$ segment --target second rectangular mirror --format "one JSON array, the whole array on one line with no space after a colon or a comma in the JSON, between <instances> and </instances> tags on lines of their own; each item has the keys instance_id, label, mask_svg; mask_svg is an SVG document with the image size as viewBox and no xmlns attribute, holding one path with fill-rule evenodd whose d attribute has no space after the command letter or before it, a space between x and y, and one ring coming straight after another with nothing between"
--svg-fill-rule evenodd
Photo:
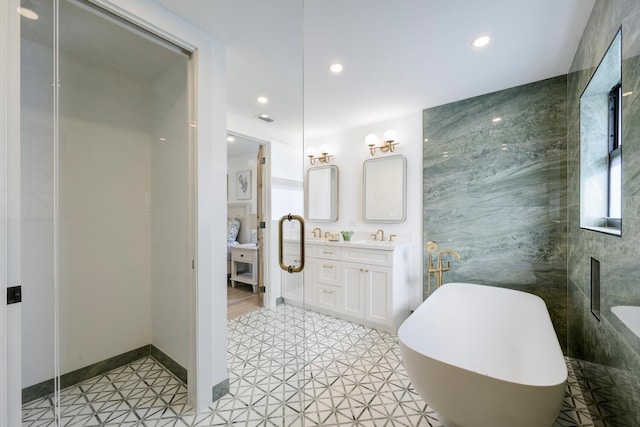
<instances>
[{"instance_id":1,"label":"second rectangular mirror","mask_svg":"<svg viewBox=\"0 0 640 427\"><path fill-rule=\"evenodd\" d=\"M363 218L364 222L383 223L403 223L406 218L406 158L401 155L370 159L365 161L363 167Z\"/></svg>"}]
</instances>

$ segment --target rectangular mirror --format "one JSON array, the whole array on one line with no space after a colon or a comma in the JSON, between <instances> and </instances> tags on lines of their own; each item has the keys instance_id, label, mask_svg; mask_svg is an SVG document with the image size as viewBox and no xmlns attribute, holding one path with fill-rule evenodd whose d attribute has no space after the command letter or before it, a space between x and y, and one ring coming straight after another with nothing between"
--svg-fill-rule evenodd
<instances>
[{"instance_id":1,"label":"rectangular mirror","mask_svg":"<svg viewBox=\"0 0 640 427\"><path fill-rule=\"evenodd\" d=\"M321 222L335 222L338 217L338 170L337 166L331 165L311 168L307 170L307 186L305 194L307 219L310 221Z\"/></svg>"},{"instance_id":2,"label":"rectangular mirror","mask_svg":"<svg viewBox=\"0 0 640 427\"><path fill-rule=\"evenodd\" d=\"M385 223L403 223L406 218L406 158L401 155L370 159L365 161L363 167L363 218L364 222Z\"/></svg>"}]
</instances>

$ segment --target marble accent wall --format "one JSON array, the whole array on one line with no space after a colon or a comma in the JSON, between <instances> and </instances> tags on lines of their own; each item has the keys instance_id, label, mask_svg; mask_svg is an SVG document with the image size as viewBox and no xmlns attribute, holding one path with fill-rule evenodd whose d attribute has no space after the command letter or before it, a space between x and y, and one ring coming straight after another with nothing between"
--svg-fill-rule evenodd
<instances>
[{"instance_id":1,"label":"marble accent wall","mask_svg":"<svg viewBox=\"0 0 640 427\"><path fill-rule=\"evenodd\" d=\"M424 110L423 115L424 138L429 140L423 144L423 184L424 242L431 240L438 242L441 249L456 249L462 258L460 262L452 261L452 270L444 274L443 282L470 282L527 291L543 298L548 307L560 342L564 349L566 342L566 149L566 76L562 76ZM425 296L427 275L425 271Z\"/></svg>"},{"instance_id":2,"label":"marble accent wall","mask_svg":"<svg viewBox=\"0 0 640 427\"><path fill-rule=\"evenodd\" d=\"M574 357L624 370L633 384L631 388L620 389L617 396L602 396L609 401L631 402L620 409L612 408L611 425L640 425L640 338L613 313L611 308L620 305L640 307L640 264L638 260L640 236L640 3L636 0L597 0L572 63L568 78L567 108L568 162L568 283L569 307L568 330L568 355ZM622 27L622 92L633 94L622 97L623 217L621 238L579 228L580 186L580 119L579 98L612 40ZM600 260L601 280L601 320L597 320L590 312L590 257Z\"/></svg>"}]
</instances>

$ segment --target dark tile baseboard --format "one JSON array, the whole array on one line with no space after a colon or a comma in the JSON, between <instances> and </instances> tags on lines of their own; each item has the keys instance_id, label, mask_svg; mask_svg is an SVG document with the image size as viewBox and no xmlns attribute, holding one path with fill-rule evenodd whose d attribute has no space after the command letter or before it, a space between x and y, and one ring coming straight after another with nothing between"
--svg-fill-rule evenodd
<instances>
[{"instance_id":1,"label":"dark tile baseboard","mask_svg":"<svg viewBox=\"0 0 640 427\"><path fill-rule=\"evenodd\" d=\"M178 378L185 384L187 384L187 369L174 360L165 353L153 345L151 343L150 348L150 355Z\"/></svg>"},{"instance_id":2,"label":"dark tile baseboard","mask_svg":"<svg viewBox=\"0 0 640 427\"><path fill-rule=\"evenodd\" d=\"M229 382L229 378L226 378L226 379L215 385L212 389L212 402L216 401L228 393L230 388Z\"/></svg>"},{"instance_id":3,"label":"dark tile baseboard","mask_svg":"<svg viewBox=\"0 0 640 427\"><path fill-rule=\"evenodd\" d=\"M178 378L186 384L187 380L187 369L180 365L163 352L153 345L149 344L76 370L60 376L60 388L63 389L98 375L101 375L111 370L128 364L142 358L151 356L164 366ZM22 403L24 404L45 396L52 394L55 390L55 382L53 378L22 389Z\"/></svg>"}]
</instances>

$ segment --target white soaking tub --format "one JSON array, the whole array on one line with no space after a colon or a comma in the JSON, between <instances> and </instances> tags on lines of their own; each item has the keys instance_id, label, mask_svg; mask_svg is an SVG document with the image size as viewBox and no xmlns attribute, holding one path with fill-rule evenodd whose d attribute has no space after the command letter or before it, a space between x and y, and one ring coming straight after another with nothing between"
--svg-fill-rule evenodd
<instances>
[{"instance_id":1,"label":"white soaking tub","mask_svg":"<svg viewBox=\"0 0 640 427\"><path fill-rule=\"evenodd\" d=\"M445 426L480 427L539 427L552 426L563 401L567 376L567 367L545 304L541 298L528 293L488 286L462 283L450 283L439 288L400 326L398 333L404 364L413 385L423 399L437 412Z\"/></svg>"}]
</instances>

